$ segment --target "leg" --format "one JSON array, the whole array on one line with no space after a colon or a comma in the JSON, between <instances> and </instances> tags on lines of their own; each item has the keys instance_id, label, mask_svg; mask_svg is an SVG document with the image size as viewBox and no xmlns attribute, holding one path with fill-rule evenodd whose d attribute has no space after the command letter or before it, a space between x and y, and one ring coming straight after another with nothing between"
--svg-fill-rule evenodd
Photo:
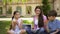
<instances>
[{"instance_id":1,"label":"leg","mask_svg":"<svg viewBox=\"0 0 60 34\"><path fill-rule=\"evenodd\" d=\"M34 33L30 30L26 30L27 34L32 34Z\"/></svg>"},{"instance_id":2,"label":"leg","mask_svg":"<svg viewBox=\"0 0 60 34\"><path fill-rule=\"evenodd\" d=\"M59 32L56 34L60 34L60 30Z\"/></svg>"},{"instance_id":3,"label":"leg","mask_svg":"<svg viewBox=\"0 0 60 34\"><path fill-rule=\"evenodd\" d=\"M8 31L7 34L14 34L14 32Z\"/></svg>"},{"instance_id":4,"label":"leg","mask_svg":"<svg viewBox=\"0 0 60 34\"><path fill-rule=\"evenodd\" d=\"M20 34L25 34L26 32L26 30L22 30L21 29Z\"/></svg>"}]
</instances>

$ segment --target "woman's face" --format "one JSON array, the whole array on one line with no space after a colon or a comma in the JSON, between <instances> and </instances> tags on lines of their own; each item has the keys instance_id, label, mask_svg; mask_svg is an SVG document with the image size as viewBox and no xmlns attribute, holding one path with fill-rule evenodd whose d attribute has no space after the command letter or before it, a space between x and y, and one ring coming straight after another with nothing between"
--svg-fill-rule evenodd
<instances>
[{"instance_id":1,"label":"woman's face","mask_svg":"<svg viewBox=\"0 0 60 34\"><path fill-rule=\"evenodd\" d=\"M17 12L14 17L17 18L19 18L20 17L20 13L18 12Z\"/></svg>"},{"instance_id":2,"label":"woman's face","mask_svg":"<svg viewBox=\"0 0 60 34\"><path fill-rule=\"evenodd\" d=\"M39 15L41 10L37 8L35 11L36 15Z\"/></svg>"}]
</instances>

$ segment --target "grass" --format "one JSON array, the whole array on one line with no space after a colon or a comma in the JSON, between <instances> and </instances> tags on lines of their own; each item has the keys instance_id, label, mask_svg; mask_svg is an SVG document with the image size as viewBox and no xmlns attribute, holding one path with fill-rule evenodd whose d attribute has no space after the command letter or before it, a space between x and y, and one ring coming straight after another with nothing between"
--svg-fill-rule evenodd
<instances>
[{"instance_id":1,"label":"grass","mask_svg":"<svg viewBox=\"0 0 60 34\"><path fill-rule=\"evenodd\" d=\"M8 30L11 23L10 21L0 21L0 34L7 34L7 30ZM23 20L24 24L32 24L32 21L24 20L24 22Z\"/></svg>"},{"instance_id":2,"label":"grass","mask_svg":"<svg viewBox=\"0 0 60 34\"><path fill-rule=\"evenodd\" d=\"M0 21L0 34L7 34L7 28L9 27L10 23L10 21Z\"/></svg>"}]
</instances>

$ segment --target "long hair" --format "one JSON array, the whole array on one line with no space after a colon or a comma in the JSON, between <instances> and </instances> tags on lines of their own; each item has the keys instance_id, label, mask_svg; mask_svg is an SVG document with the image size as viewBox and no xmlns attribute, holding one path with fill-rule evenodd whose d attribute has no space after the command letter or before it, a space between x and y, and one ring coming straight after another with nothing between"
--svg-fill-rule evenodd
<instances>
[{"instance_id":1,"label":"long hair","mask_svg":"<svg viewBox=\"0 0 60 34\"><path fill-rule=\"evenodd\" d=\"M14 15L19 11L14 11L12 18L13 21Z\"/></svg>"},{"instance_id":2,"label":"long hair","mask_svg":"<svg viewBox=\"0 0 60 34\"><path fill-rule=\"evenodd\" d=\"M43 12L41 7L40 6L36 6L35 10L38 9L40 9L40 13L38 17L38 26L39 28L44 26L43 17Z\"/></svg>"}]
</instances>

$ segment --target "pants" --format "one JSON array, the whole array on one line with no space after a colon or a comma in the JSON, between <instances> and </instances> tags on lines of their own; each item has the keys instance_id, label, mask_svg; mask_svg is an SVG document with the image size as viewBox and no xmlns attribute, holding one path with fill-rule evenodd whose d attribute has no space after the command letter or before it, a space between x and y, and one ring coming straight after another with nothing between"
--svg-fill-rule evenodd
<instances>
[{"instance_id":1,"label":"pants","mask_svg":"<svg viewBox=\"0 0 60 34\"><path fill-rule=\"evenodd\" d=\"M49 33L52 33L56 31L56 30L52 31ZM56 34L60 34L60 31L56 33Z\"/></svg>"},{"instance_id":2,"label":"pants","mask_svg":"<svg viewBox=\"0 0 60 34\"><path fill-rule=\"evenodd\" d=\"M26 30L27 34L33 34L31 30L32 29L28 29Z\"/></svg>"},{"instance_id":3,"label":"pants","mask_svg":"<svg viewBox=\"0 0 60 34\"><path fill-rule=\"evenodd\" d=\"M32 31L32 34L49 34L44 30L45 31L40 31L40 29L38 30L34 31L36 30Z\"/></svg>"},{"instance_id":4,"label":"pants","mask_svg":"<svg viewBox=\"0 0 60 34\"><path fill-rule=\"evenodd\" d=\"M59 32L56 34L60 34L60 30Z\"/></svg>"}]
</instances>

